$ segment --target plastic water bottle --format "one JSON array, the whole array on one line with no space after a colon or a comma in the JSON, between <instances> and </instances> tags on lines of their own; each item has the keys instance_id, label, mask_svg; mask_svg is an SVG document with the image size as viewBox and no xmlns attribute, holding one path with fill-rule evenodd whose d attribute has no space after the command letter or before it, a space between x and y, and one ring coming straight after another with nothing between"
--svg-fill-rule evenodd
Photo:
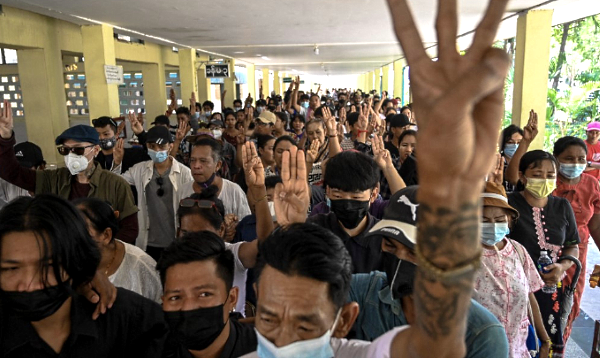
<instances>
[{"instance_id":1,"label":"plastic water bottle","mask_svg":"<svg viewBox=\"0 0 600 358\"><path fill-rule=\"evenodd\" d=\"M544 268L554 263L553 262L552 260L548 255L547 251L541 251L540 256L538 261L538 265L540 269L541 272L545 274L551 272L547 270ZM542 292L549 294L553 294L556 290L556 285L544 285L542 288Z\"/></svg>"}]
</instances>

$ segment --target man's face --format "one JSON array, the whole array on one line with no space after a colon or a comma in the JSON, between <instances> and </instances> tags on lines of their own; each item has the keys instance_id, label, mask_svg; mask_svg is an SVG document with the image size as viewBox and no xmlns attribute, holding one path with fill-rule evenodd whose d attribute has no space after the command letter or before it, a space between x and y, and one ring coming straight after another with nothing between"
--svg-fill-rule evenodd
<instances>
[{"instance_id":1,"label":"man's face","mask_svg":"<svg viewBox=\"0 0 600 358\"><path fill-rule=\"evenodd\" d=\"M256 121L256 125L254 131L255 134L262 135L270 135L272 131L272 125L264 122L262 120L258 119Z\"/></svg>"},{"instance_id":2,"label":"man's face","mask_svg":"<svg viewBox=\"0 0 600 358\"><path fill-rule=\"evenodd\" d=\"M182 237L187 234L196 232L205 231L209 231L214 233L221 237L223 236L224 230L224 225L220 230L216 230L205 218L200 215L194 214L182 216L180 222L180 226L178 232L178 237ZM207 210L214 210L212 209L204 209Z\"/></svg>"},{"instance_id":3,"label":"man's face","mask_svg":"<svg viewBox=\"0 0 600 358\"><path fill-rule=\"evenodd\" d=\"M208 113L212 112L212 108L208 105L204 105L203 107L203 111L206 113Z\"/></svg>"},{"instance_id":4,"label":"man's face","mask_svg":"<svg viewBox=\"0 0 600 358\"><path fill-rule=\"evenodd\" d=\"M309 101L309 107L314 110L315 109L319 107L321 103L320 102L320 98L317 96L311 96L310 100Z\"/></svg>"},{"instance_id":5,"label":"man's face","mask_svg":"<svg viewBox=\"0 0 600 358\"><path fill-rule=\"evenodd\" d=\"M109 139L115 137L115 133L111 126L112 125L107 125L104 127L95 127L95 128L99 135L99 139Z\"/></svg>"},{"instance_id":6,"label":"man's face","mask_svg":"<svg viewBox=\"0 0 600 358\"><path fill-rule=\"evenodd\" d=\"M189 121L189 116L183 113L179 113L181 114L177 114L178 123L185 122L183 123L188 123Z\"/></svg>"},{"instance_id":7,"label":"man's face","mask_svg":"<svg viewBox=\"0 0 600 358\"><path fill-rule=\"evenodd\" d=\"M279 142L276 148L274 148L274 155L273 153L275 163L276 163L277 168L281 168L282 162L282 157L283 153L287 151L289 152L290 148L294 145L292 143L286 140L282 140L284 141Z\"/></svg>"},{"instance_id":8,"label":"man's face","mask_svg":"<svg viewBox=\"0 0 600 358\"><path fill-rule=\"evenodd\" d=\"M587 131L587 140L592 143L596 143L599 140L600 136L600 131L592 130L594 131Z\"/></svg>"},{"instance_id":9,"label":"man's face","mask_svg":"<svg viewBox=\"0 0 600 358\"><path fill-rule=\"evenodd\" d=\"M148 149L151 150L158 152L161 151L165 151L165 150L169 152L172 148L173 143L162 143L164 144L150 143L149 142L146 144Z\"/></svg>"},{"instance_id":10,"label":"man's face","mask_svg":"<svg viewBox=\"0 0 600 358\"><path fill-rule=\"evenodd\" d=\"M194 146L191 153L190 160L190 166L193 178L197 182L202 183L208 181L213 174L217 172L220 167L220 162L215 162L212 156L212 148L209 146Z\"/></svg>"},{"instance_id":11,"label":"man's face","mask_svg":"<svg viewBox=\"0 0 600 358\"><path fill-rule=\"evenodd\" d=\"M334 325L337 313L337 309L329 297L329 288L327 283L304 277L287 275L266 265L257 284L257 308L255 326L260 333L278 347L282 347L298 341L314 339L321 336Z\"/></svg>"},{"instance_id":12,"label":"man's face","mask_svg":"<svg viewBox=\"0 0 600 358\"><path fill-rule=\"evenodd\" d=\"M241 110L242 106L243 106L241 101L234 101L233 106L234 104L234 108L240 108Z\"/></svg>"},{"instance_id":13,"label":"man's face","mask_svg":"<svg viewBox=\"0 0 600 358\"><path fill-rule=\"evenodd\" d=\"M345 191L339 190L341 189L327 187L326 191L327 197L331 200L347 200L368 201L373 202L377 195L377 190L370 190L351 192Z\"/></svg>"},{"instance_id":14,"label":"man's face","mask_svg":"<svg viewBox=\"0 0 600 358\"><path fill-rule=\"evenodd\" d=\"M417 261L414 250L409 248L405 245L394 239L384 237L382 241L382 248L381 246L383 252L387 252L391 254L396 256L399 260L405 260L415 264L417 263Z\"/></svg>"},{"instance_id":15,"label":"man's face","mask_svg":"<svg viewBox=\"0 0 600 358\"><path fill-rule=\"evenodd\" d=\"M88 168L92 167L94 164L93 159L98 153L100 149L99 145L94 145L88 142L80 142L70 139L68 139L63 142L64 147L72 148L81 147L86 148L83 155L89 161Z\"/></svg>"},{"instance_id":16,"label":"man's face","mask_svg":"<svg viewBox=\"0 0 600 358\"><path fill-rule=\"evenodd\" d=\"M230 310L232 310L237 300L237 294L230 295L225 283L219 276L217 272L217 266L214 260L205 260L186 263L175 264L167 269L166 274L162 299L162 306L164 311L188 311L203 308L215 307L225 303L223 311L223 322L227 321ZM237 291L237 288L230 291Z\"/></svg>"}]
</instances>

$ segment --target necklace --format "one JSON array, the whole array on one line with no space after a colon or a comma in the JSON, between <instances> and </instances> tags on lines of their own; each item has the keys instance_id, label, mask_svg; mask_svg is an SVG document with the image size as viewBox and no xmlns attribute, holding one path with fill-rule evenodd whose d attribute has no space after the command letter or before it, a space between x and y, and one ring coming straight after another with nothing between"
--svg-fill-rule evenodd
<instances>
[{"instance_id":1,"label":"necklace","mask_svg":"<svg viewBox=\"0 0 600 358\"><path fill-rule=\"evenodd\" d=\"M108 276L108 273L110 268L114 262L116 257L117 251L118 250L117 245L115 245L115 249L113 255L113 256L110 262L106 267L105 274L106 275Z\"/></svg>"}]
</instances>

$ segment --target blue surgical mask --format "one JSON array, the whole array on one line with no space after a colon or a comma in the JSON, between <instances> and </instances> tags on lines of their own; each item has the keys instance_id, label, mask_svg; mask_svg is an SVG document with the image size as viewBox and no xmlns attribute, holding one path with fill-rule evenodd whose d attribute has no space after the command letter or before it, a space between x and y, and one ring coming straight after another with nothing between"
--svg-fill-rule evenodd
<instances>
[{"instance_id":1,"label":"blue surgical mask","mask_svg":"<svg viewBox=\"0 0 600 358\"><path fill-rule=\"evenodd\" d=\"M154 163L161 163L165 161L169 156L167 150L163 151L157 151L159 152L149 149L148 150L148 154Z\"/></svg>"},{"instance_id":2,"label":"blue surgical mask","mask_svg":"<svg viewBox=\"0 0 600 358\"><path fill-rule=\"evenodd\" d=\"M560 165L559 169L560 173L568 179L574 179L579 177L585 170L587 166L586 164L570 164L560 163Z\"/></svg>"},{"instance_id":3,"label":"blue surgical mask","mask_svg":"<svg viewBox=\"0 0 600 358\"><path fill-rule=\"evenodd\" d=\"M282 347L278 347L266 338L255 328L258 343L257 352L258 357L263 358L330 358L334 357L334 353L330 343L333 327L335 327L340 311L338 311L338 314L331 328L320 337L308 340L297 341Z\"/></svg>"},{"instance_id":4,"label":"blue surgical mask","mask_svg":"<svg viewBox=\"0 0 600 358\"><path fill-rule=\"evenodd\" d=\"M510 144L506 144L504 148L504 153L507 157L512 158L516 152L519 146L519 144L509 143Z\"/></svg>"},{"instance_id":5,"label":"blue surgical mask","mask_svg":"<svg viewBox=\"0 0 600 358\"><path fill-rule=\"evenodd\" d=\"M307 109L309 108L309 102L303 102L302 101L301 106Z\"/></svg>"},{"instance_id":6,"label":"blue surgical mask","mask_svg":"<svg viewBox=\"0 0 600 358\"><path fill-rule=\"evenodd\" d=\"M482 223L482 231L481 233L482 243L489 246L493 246L501 241L509 234L510 230L508 226L508 223L504 222L505 223Z\"/></svg>"}]
</instances>

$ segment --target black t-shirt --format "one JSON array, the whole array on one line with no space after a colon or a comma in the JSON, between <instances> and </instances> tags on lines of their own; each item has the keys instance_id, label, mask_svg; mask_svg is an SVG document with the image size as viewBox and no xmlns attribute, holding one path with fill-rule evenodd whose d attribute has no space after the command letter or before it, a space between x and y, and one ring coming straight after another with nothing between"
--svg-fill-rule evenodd
<instances>
[{"instance_id":1,"label":"black t-shirt","mask_svg":"<svg viewBox=\"0 0 600 358\"><path fill-rule=\"evenodd\" d=\"M508 194L509 204L519 211L520 216L511 229L510 238L518 242L524 246L535 263L537 263L541 251L547 251L554 262L560 256L560 252L564 246L577 245L580 241L574 214L571 205L566 199L549 195L546 207L542 208L535 208L529 205L520 191Z\"/></svg>"},{"instance_id":2,"label":"black t-shirt","mask_svg":"<svg viewBox=\"0 0 600 358\"><path fill-rule=\"evenodd\" d=\"M392 156L393 161L397 161L400 155L399 150L391 141L387 141L389 142L385 142L384 145L385 149L389 151Z\"/></svg>"},{"instance_id":3,"label":"black t-shirt","mask_svg":"<svg viewBox=\"0 0 600 358\"><path fill-rule=\"evenodd\" d=\"M377 270L382 271L382 255L381 251L382 237L377 236L371 237L364 237L368 232L379 220L374 217L370 214L367 214L367 226L365 230L357 236L351 237L347 234L339 223L334 213L327 214L319 214L309 217L307 221L328 229L342 239L353 261L353 273L367 273Z\"/></svg>"},{"instance_id":4,"label":"black t-shirt","mask_svg":"<svg viewBox=\"0 0 600 358\"><path fill-rule=\"evenodd\" d=\"M58 356L49 345L41 339L29 321L21 319L8 310L2 310L2 316L0 346L0 356L7 358L18 357L81 357L92 358L121 357L125 358L134 357L161 357L168 331L162 309L158 304L135 293L122 288L117 288L118 292L116 300L112 308L95 320L91 318L96 306L77 294L72 296L71 319L71 332L64 344L61 352Z\"/></svg>"}]
</instances>

